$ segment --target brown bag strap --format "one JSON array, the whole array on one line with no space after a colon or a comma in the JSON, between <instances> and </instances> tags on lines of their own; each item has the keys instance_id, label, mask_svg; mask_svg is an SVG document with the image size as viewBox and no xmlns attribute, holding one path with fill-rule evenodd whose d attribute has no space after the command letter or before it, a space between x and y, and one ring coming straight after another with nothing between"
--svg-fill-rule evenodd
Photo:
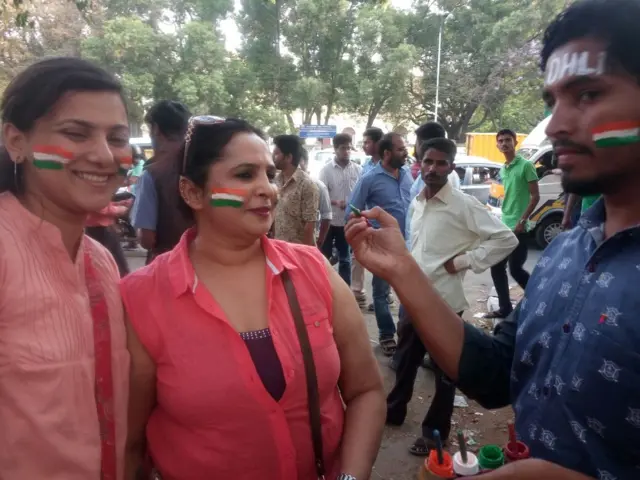
<instances>
[{"instance_id":1,"label":"brown bag strap","mask_svg":"<svg viewBox=\"0 0 640 480\"><path fill-rule=\"evenodd\" d=\"M314 452L317 475L319 479L324 479L325 471L323 452L323 445L321 427L320 403L316 370L312 350L295 288L288 271L284 270L281 275L291 312L293 317L302 354L304 364L308 399L308 406L312 440Z\"/></svg>"}]
</instances>

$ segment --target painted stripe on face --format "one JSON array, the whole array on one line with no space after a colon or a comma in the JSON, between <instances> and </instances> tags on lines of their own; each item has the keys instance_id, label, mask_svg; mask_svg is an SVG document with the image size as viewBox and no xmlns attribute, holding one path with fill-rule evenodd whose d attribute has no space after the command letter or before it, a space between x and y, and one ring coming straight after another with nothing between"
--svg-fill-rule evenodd
<instances>
[{"instance_id":1,"label":"painted stripe on face","mask_svg":"<svg viewBox=\"0 0 640 480\"><path fill-rule=\"evenodd\" d=\"M49 145L40 145L33 148L33 164L37 169L62 170L66 164L73 160L74 154L60 147Z\"/></svg>"},{"instance_id":2,"label":"painted stripe on face","mask_svg":"<svg viewBox=\"0 0 640 480\"><path fill-rule=\"evenodd\" d=\"M228 189L221 188L217 189L212 189L211 193L210 204L213 207L223 207L242 208L244 204L247 193L245 190L239 189Z\"/></svg>"},{"instance_id":3,"label":"painted stripe on face","mask_svg":"<svg viewBox=\"0 0 640 480\"><path fill-rule=\"evenodd\" d=\"M121 175L127 175L127 174L132 167L133 165L133 157L129 156L125 157L122 157L117 159L118 165L119 165L119 169L118 173Z\"/></svg>"},{"instance_id":4,"label":"painted stripe on face","mask_svg":"<svg viewBox=\"0 0 640 480\"><path fill-rule=\"evenodd\" d=\"M606 148L615 147L633 144L640 142L640 122L633 121L631 122L619 122L602 125L593 130L593 138L595 145L599 148Z\"/></svg>"}]
</instances>

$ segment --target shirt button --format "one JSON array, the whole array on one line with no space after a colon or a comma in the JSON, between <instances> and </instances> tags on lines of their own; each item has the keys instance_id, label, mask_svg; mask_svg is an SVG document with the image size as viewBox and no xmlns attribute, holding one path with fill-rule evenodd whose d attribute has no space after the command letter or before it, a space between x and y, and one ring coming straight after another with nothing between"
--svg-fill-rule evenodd
<instances>
[{"instance_id":1,"label":"shirt button","mask_svg":"<svg viewBox=\"0 0 640 480\"><path fill-rule=\"evenodd\" d=\"M543 389L543 393L544 397L549 397L550 391L549 387L545 386Z\"/></svg>"},{"instance_id":2,"label":"shirt button","mask_svg":"<svg viewBox=\"0 0 640 480\"><path fill-rule=\"evenodd\" d=\"M318 321L314 322L314 326L317 327L321 326L320 325L320 323L321 322Z\"/></svg>"},{"instance_id":3,"label":"shirt button","mask_svg":"<svg viewBox=\"0 0 640 480\"><path fill-rule=\"evenodd\" d=\"M565 323L562 328L564 333L567 334L570 332L571 328L569 323Z\"/></svg>"}]
</instances>

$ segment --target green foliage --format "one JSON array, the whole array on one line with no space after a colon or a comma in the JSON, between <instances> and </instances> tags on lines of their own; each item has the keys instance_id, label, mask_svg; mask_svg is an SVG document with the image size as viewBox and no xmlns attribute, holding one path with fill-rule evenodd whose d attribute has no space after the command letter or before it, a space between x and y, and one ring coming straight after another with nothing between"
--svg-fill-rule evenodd
<instances>
[{"instance_id":1,"label":"green foliage","mask_svg":"<svg viewBox=\"0 0 640 480\"><path fill-rule=\"evenodd\" d=\"M146 108L157 99L172 98L185 102L194 112L244 117L272 134L296 131L295 121L329 123L336 113L360 116L369 125L381 120L409 127L434 117L439 32L443 28L438 118L452 138L461 139L468 130L491 131L503 126L526 132L545 115L540 97L541 81L537 66L540 35L548 22L567 2L563 0L416 0L411 11L395 10L388 0L241 0L240 10L233 15L244 41L238 53L227 51L219 22L233 13L234 0L0 0L4 13L2 52L0 56L0 83L6 83L24 63L49 54L81 54L106 67L121 79L128 93L132 123L140 123Z\"/></svg>"}]
</instances>

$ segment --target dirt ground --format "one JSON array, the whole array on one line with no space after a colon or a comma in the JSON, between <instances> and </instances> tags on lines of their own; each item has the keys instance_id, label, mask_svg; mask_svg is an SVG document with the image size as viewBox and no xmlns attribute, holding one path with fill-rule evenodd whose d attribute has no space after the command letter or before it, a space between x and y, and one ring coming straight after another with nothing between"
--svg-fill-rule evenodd
<instances>
[{"instance_id":1,"label":"dirt ground","mask_svg":"<svg viewBox=\"0 0 640 480\"><path fill-rule=\"evenodd\" d=\"M412 400L409 405L407 419L402 427L386 427L381 448L371 479L400 480L416 479L423 458L412 456L407 450L420 433L420 425L428 409L434 393L433 375L430 370L420 368ZM476 452L481 446L489 444L504 444L507 439L507 423L513 420L513 410L509 407L499 410L487 411L458 391L457 395L463 398L467 406L454 408L453 423L449 451L454 452L458 450L455 432L462 429L469 444L469 450ZM474 314L484 313L489 289L487 285L470 285L467 294L472 304L470 311L465 313L464 319L488 331L492 331L492 326L485 320L474 318ZM380 363L385 385L385 391L389 392L393 385L395 374L389 367L389 359L384 357L376 347L376 355ZM516 287L511 290L512 300L520 299L523 291ZM366 318L368 325L375 324L375 317L367 313Z\"/></svg>"}]
</instances>

